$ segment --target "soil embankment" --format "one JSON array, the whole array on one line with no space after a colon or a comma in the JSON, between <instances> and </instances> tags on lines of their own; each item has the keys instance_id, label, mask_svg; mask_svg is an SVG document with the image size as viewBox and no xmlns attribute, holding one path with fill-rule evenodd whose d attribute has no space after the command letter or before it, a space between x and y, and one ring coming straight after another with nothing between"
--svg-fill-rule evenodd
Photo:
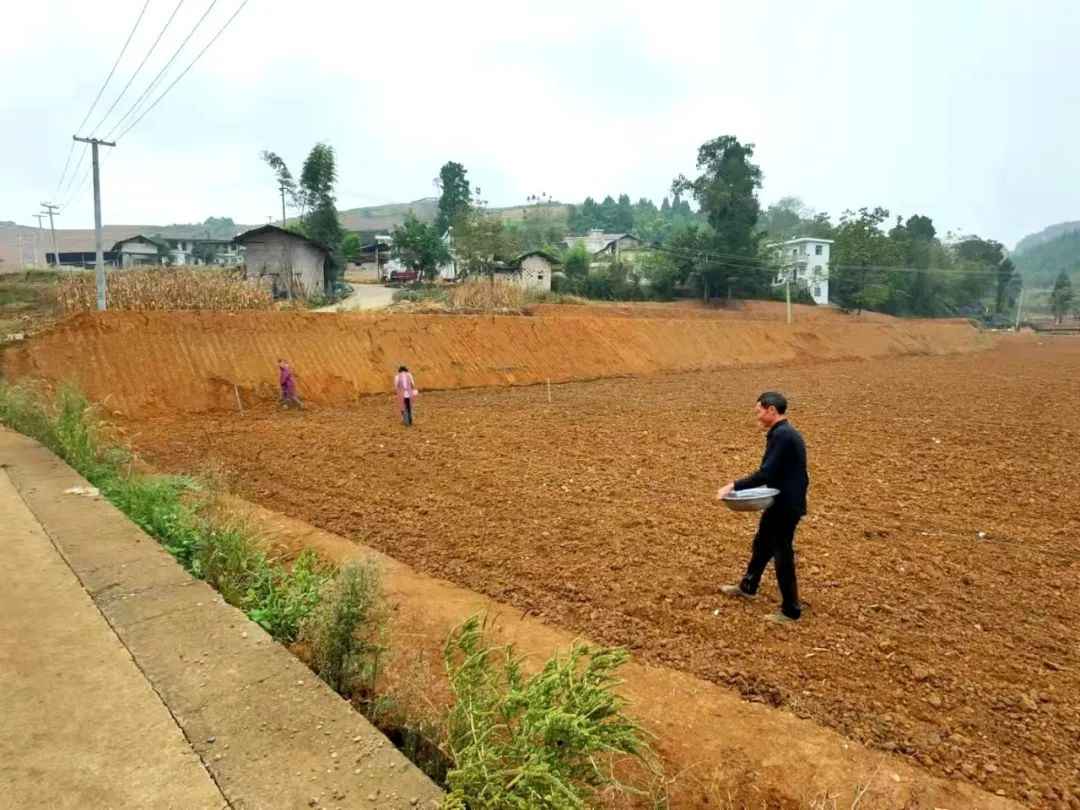
<instances>
[{"instance_id":1,"label":"soil embankment","mask_svg":"<svg viewBox=\"0 0 1080 810\"><path fill-rule=\"evenodd\" d=\"M39 376L49 380L73 379L91 399L131 418L178 412L194 413L237 408L237 396L245 406L276 398L277 359L287 358L297 374L301 398L317 403L344 404L366 394L386 392L398 364L408 364L423 389L443 389L530 384L713 369L737 366L785 364L919 354L969 352L988 346L989 338L962 324L929 322L828 322L797 324L715 318L672 318L423 316L265 312L112 312L77 316L32 339L3 351L0 368L7 377Z\"/></svg>"}]
</instances>

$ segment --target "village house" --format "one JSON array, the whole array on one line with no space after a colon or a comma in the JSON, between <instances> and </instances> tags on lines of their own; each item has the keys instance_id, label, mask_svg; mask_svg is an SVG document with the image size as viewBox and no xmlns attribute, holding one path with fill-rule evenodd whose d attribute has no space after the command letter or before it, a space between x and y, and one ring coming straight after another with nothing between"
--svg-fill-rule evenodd
<instances>
[{"instance_id":1,"label":"village house","mask_svg":"<svg viewBox=\"0 0 1080 810\"><path fill-rule=\"evenodd\" d=\"M326 261L332 250L324 245L301 235L273 225L266 225L241 234L234 240L245 249L245 274L248 279L269 279L276 293L281 294L300 290L307 295L324 295L327 288L325 273Z\"/></svg>"},{"instance_id":2,"label":"village house","mask_svg":"<svg viewBox=\"0 0 1080 810\"><path fill-rule=\"evenodd\" d=\"M834 240L806 237L800 237L772 246L778 253L779 269L773 284L780 285L789 281L806 289L817 305L829 305L829 267L831 248Z\"/></svg>"},{"instance_id":3,"label":"village house","mask_svg":"<svg viewBox=\"0 0 1080 810\"><path fill-rule=\"evenodd\" d=\"M169 251L167 243L155 237L136 235L118 241L112 247L111 251L116 254L118 266L126 268L136 266L160 266L167 262Z\"/></svg>"},{"instance_id":4,"label":"village house","mask_svg":"<svg viewBox=\"0 0 1080 810\"><path fill-rule=\"evenodd\" d=\"M581 242L588 252L597 258L606 254L625 260L632 260L636 253L642 251L645 247L644 243L639 239L631 234L625 233L605 233L598 229L593 229L583 236L569 236L564 239L564 243L570 248Z\"/></svg>"},{"instance_id":5,"label":"village house","mask_svg":"<svg viewBox=\"0 0 1080 810\"><path fill-rule=\"evenodd\" d=\"M495 270L496 275L520 286L526 291L533 292L550 292L552 282L552 275L559 264L557 259L544 251L540 250L534 250L523 254L504 264L496 265Z\"/></svg>"},{"instance_id":6,"label":"village house","mask_svg":"<svg viewBox=\"0 0 1080 810\"><path fill-rule=\"evenodd\" d=\"M210 263L219 266L236 266L243 263L242 249L235 240L187 238L182 239L140 234L120 240L113 245L111 252L116 255L116 264L121 267L170 265L175 266L198 266ZM205 258L212 254L214 258L208 263Z\"/></svg>"}]
</instances>

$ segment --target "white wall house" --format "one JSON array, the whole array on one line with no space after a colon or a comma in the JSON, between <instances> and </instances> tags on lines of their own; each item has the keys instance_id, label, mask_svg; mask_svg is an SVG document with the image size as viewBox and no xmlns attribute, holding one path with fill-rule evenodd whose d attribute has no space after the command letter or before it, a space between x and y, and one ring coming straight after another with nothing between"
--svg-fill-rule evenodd
<instances>
[{"instance_id":1,"label":"white wall house","mask_svg":"<svg viewBox=\"0 0 1080 810\"><path fill-rule=\"evenodd\" d=\"M799 237L774 246L779 251L780 270L775 280L776 285L784 283L788 278L807 289L817 305L829 305L829 269L833 240L808 237Z\"/></svg>"}]
</instances>

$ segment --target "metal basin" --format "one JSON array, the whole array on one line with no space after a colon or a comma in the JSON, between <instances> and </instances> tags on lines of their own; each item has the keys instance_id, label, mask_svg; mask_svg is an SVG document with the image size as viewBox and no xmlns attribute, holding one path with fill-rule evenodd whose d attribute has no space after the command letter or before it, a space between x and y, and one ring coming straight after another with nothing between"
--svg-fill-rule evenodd
<instances>
[{"instance_id":1,"label":"metal basin","mask_svg":"<svg viewBox=\"0 0 1080 810\"><path fill-rule=\"evenodd\" d=\"M757 487L731 493L723 498L724 503L733 511L763 511L772 505L779 490L774 488L766 487Z\"/></svg>"}]
</instances>

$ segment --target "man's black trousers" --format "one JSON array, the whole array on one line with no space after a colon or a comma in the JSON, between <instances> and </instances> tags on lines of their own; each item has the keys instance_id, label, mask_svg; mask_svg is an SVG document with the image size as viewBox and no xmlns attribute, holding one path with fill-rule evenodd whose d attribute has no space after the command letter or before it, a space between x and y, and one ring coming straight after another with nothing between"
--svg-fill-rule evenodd
<instances>
[{"instance_id":1,"label":"man's black trousers","mask_svg":"<svg viewBox=\"0 0 1080 810\"><path fill-rule=\"evenodd\" d=\"M743 591L749 594L756 594L763 574L770 560L774 562L777 579L782 598L781 612L790 618L797 619L802 615L798 596L794 549L793 545L795 532L801 517L793 512L774 506L764 511L761 516L758 530L753 540L752 554L740 586Z\"/></svg>"}]
</instances>

